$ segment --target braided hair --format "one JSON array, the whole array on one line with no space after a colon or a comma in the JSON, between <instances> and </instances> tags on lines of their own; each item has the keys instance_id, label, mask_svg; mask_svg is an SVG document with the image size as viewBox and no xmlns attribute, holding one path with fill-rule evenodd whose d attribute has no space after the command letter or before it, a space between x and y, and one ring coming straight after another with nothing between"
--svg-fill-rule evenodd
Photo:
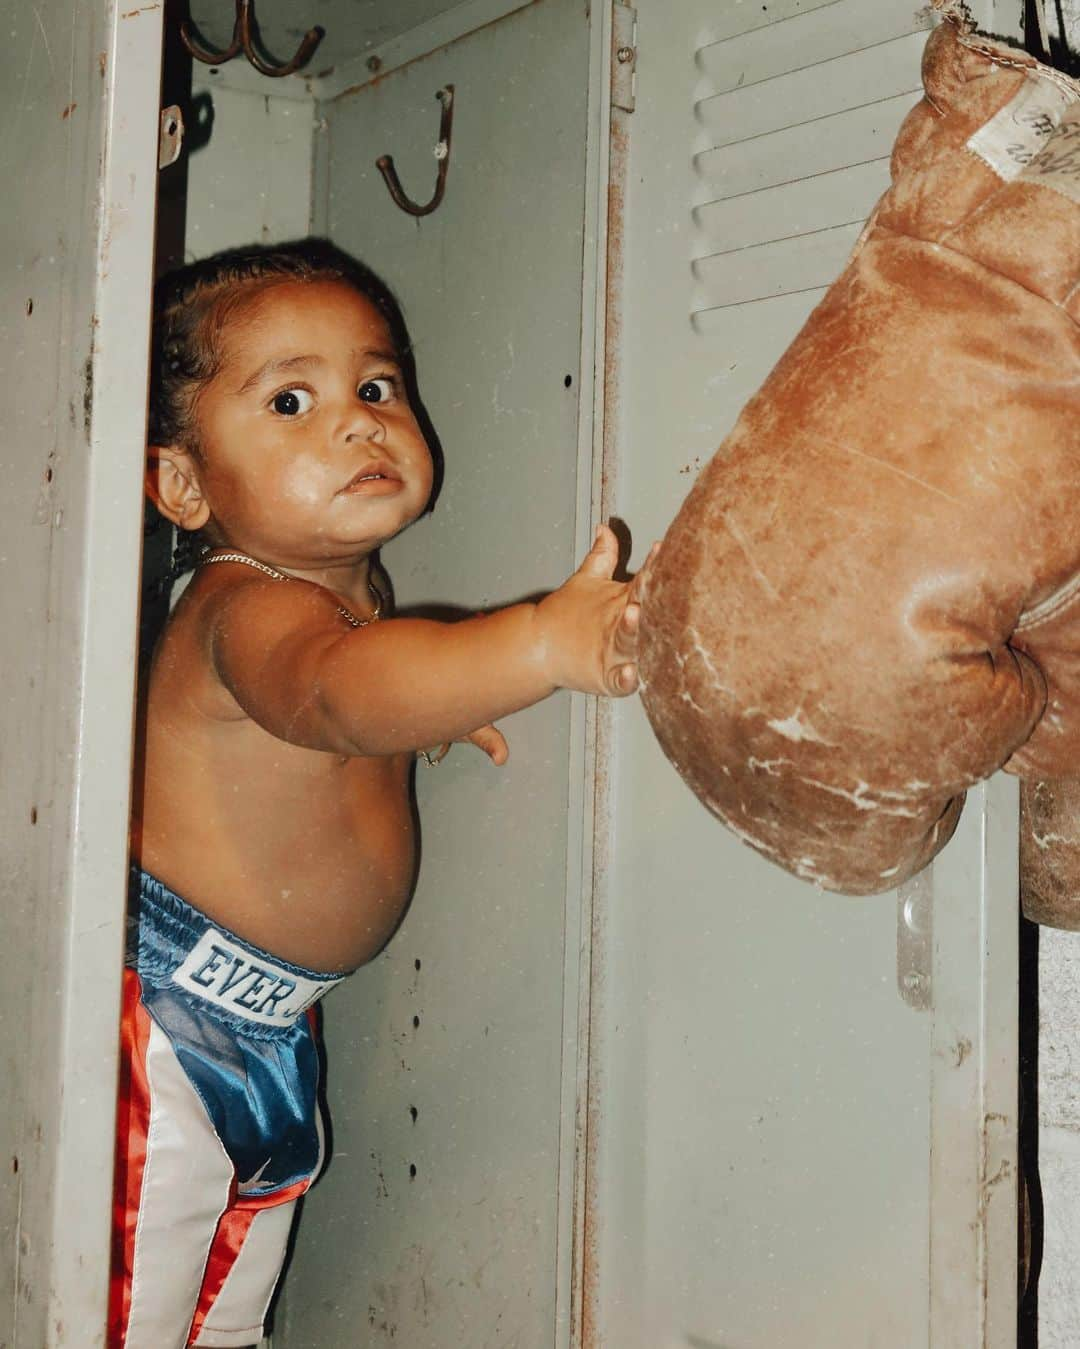
<instances>
[{"instance_id":1,"label":"braided hair","mask_svg":"<svg viewBox=\"0 0 1080 1349\"><path fill-rule=\"evenodd\" d=\"M201 454L197 418L199 392L219 373L223 357L221 337L232 314L256 292L272 284L288 281L341 281L369 300L384 318L402 362L410 365L408 337L400 307L386 284L364 265L324 238L310 238L274 245L254 245L222 251L162 276L155 289L151 355L148 439L151 445L181 445L197 460ZM179 576L194 566L206 545L197 535L180 530L171 570L157 585L166 590Z\"/></svg>"}]
</instances>

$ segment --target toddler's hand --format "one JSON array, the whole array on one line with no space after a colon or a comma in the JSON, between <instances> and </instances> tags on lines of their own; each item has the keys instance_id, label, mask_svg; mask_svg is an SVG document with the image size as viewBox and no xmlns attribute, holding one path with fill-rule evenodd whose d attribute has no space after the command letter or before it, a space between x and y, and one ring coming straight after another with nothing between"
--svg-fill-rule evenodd
<instances>
[{"instance_id":1,"label":"toddler's hand","mask_svg":"<svg viewBox=\"0 0 1080 1349\"><path fill-rule=\"evenodd\" d=\"M502 766L508 759L508 747L505 738L495 725L489 724L479 728L465 736L461 737L461 741L465 743L471 743L484 752L496 766Z\"/></svg>"},{"instance_id":2,"label":"toddler's hand","mask_svg":"<svg viewBox=\"0 0 1080 1349\"><path fill-rule=\"evenodd\" d=\"M505 763L508 757L508 748L506 739L494 724L487 724L469 733L457 737L452 741L445 742L435 750L420 749L416 753L416 757L425 761L430 766L436 766L442 762L454 743L471 743L484 752L497 767Z\"/></svg>"},{"instance_id":3,"label":"toddler's hand","mask_svg":"<svg viewBox=\"0 0 1080 1349\"><path fill-rule=\"evenodd\" d=\"M541 601L537 608L537 618L541 626L549 672L556 686L619 697L631 694L639 687L636 663L641 594L646 567L628 584L611 579L618 560L618 543L609 526L600 525L594 545L577 571L564 585Z\"/></svg>"}]
</instances>

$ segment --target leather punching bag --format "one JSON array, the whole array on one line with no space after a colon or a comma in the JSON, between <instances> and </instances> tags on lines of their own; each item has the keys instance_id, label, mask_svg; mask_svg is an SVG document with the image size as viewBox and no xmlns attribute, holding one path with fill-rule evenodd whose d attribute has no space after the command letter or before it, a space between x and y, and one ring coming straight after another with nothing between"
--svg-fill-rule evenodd
<instances>
[{"instance_id":1,"label":"leather punching bag","mask_svg":"<svg viewBox=\"0 0 1080 1349\"><path fill-rule=\"evenodd\" d=\"M1037 779L1080 775L1080 85L1014 49L974 35L950 20L930 35L923 61L924 98L905 120L892 153L892 185L874 210L851 259L699 479L670 529L645 587L641 662L646 710L662 747L700 799L746 842L784 867L829 889L862 894L891 888L927 863L952 833L966 788L1002 767Z\"/></svg>"}]
</instances>

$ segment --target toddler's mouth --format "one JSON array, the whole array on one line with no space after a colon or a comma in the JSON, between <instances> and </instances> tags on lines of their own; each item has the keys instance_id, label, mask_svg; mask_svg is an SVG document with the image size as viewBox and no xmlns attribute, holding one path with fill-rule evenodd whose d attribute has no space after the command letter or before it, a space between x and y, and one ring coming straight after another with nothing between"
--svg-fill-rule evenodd
<instances>
[{"instance_id":1,"label":"toddler's mouth","mask_svg":"<svg viewBox=\"0 0 1080 1349\"><path fill-rule=\"evenodd\" d=\"M365 467L351 478L341 491L347 494L396 488L401 485L400 476L387 464L377 463Z\"/></svg>"}]
</instances>

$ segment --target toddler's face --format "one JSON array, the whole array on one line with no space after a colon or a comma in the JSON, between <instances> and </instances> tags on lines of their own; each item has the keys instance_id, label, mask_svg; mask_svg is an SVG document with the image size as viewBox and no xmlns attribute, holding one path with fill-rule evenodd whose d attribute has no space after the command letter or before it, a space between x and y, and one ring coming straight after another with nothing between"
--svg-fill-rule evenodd
<instances>
[{"instance_id":1,"label":"toddler's face","mask_svg":"<svg viewBox=\"0 0 1080 1349\"><path fill-rule=\"evenodd\" d=\"M430 453L408 401L400 365L386 321L371 302L342 282L286 282L257 293L227 320L221 339L223 359L219 372L200 393L196 409L201 451L200 484L211 511L213 536L255 556L295 567L341 562L378 546L419 516L428 501L433 479Z\"/></svg>"}]
</instances>

